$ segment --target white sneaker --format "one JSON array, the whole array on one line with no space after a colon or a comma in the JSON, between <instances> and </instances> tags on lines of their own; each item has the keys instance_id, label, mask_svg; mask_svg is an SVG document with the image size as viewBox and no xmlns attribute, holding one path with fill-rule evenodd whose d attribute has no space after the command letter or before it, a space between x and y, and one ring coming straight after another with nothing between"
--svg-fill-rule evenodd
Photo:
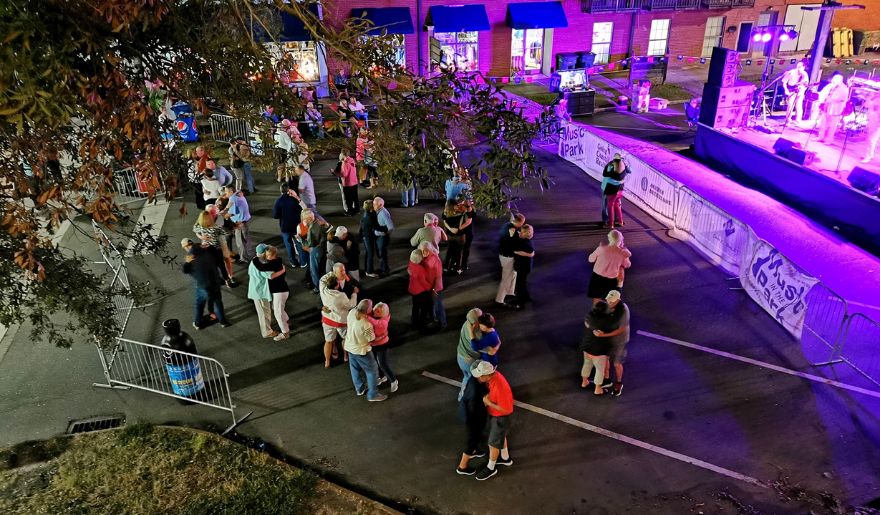
<instances>
[{"instance_id":1,"label":"white sneaker","mask_svg":"<svg viewBox=\"0 0 880 515\"><path fill-rule=\"evenodd\" d=\"M861 163L865 164L869 163L874 159L872 158L866 157L861 160Z\"/></svg>"},{"instance_id":2,"label":"white sneaker","mask_svg":"<svg viewBox=\"0 0 880 515\"><path fill-rule=\"evenodd\" d=\"M287 333L280 333L274 337L273 340L275 341L279 341L284 340L289 338L289 334Z\"/></svg>"},{"instance_id":3,"label":"white sneaker","mask_svg":"<svg viewBox=\"0 0 880 515\"><path fill-rule=\"evenodd\" d=\"M377 382L377 387L380 385L385 384L383 383L387 382L387 377L380 377Z\"/></svg>"},{"instance_id":4,"label":"white sneaker","mask_svg":"<svg viewBox=\"0 0 880 515\"><path fill-rule=\"evenodd\" d=\"M390 384L390 392L393 393L397 392L398 391L399 383L397 379Z\"/></svg>"}]
</instances>

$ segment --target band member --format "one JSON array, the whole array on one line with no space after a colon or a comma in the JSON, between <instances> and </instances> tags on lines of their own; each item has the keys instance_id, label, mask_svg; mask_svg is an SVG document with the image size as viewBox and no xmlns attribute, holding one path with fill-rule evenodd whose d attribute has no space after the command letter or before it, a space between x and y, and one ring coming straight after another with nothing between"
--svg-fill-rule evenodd
<instances>
[{"instance_id":1,"label":"band member","mask_svg":"<svg viewBox=\"0 0 880 515\"><path fill-rule=\"evenodd\" d=\"M867 121L868 141L868 149L864 158L862 159L862 163L868 163L873 160L878 142L880 142L880 92L874 92L866 100Z\"/></svg>"},{"instance_id":2,"label":"band member","mask_svg":"<svg viewBox=\"0 0 880 515\"><path fill-rule=\"evenodd\" d=\"M800 122L803 118L803 112L805 93L809 83L809 77L805 70L805 66L803 62L798 62L795 68L786 71L781 80L782 85L785 93L787 106L786 115L786 124L792 121ZM795 117L791 118L794 113Z\"/></svg>"},{"instance_id":3,"label":"band member","mask_svg":"<svg viewBox=\"0 0 880 515\"><path fill-rule=\"evenodd\" d=\"M830 82L820 93L819 101L821 114L820 119L818 138L824 143L829 144L833 143L834 138L838 125L839 125L849 99L850 91L848 86L844 83L843 76L840 72L834 72Z\"/></svg>"}]
</instances>

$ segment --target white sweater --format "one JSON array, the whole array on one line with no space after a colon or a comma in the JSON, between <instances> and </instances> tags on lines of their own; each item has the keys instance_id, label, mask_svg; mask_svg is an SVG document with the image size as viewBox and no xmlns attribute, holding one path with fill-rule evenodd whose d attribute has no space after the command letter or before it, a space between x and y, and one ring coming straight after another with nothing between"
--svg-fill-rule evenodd
<instances>
[{"instance_id":1,"label":"white sweater","mask_svg":"<svg viewBox=\"0 0 880 515\"><path fill-rule=\"evenodd\" d=\"M322 316L330 320L343 324L346 322L346 318L349 312L357 303L357 293L353 293L350 299L344 292L334 289L330 289L327 285L329 278L333 276L332 272L323 276L319 281L319 292L324 307L328 308L330 312L323 311Z\"/></svg>"},{"instance_id":2,"label":"white sweater","mask_svg":"<svg viewBox=\"0 0 880 515\"><path fill-rule=\"evenodd\" d=\"M375 338L372 324L366 318L359 320L357 317L357 311L353 309L348 313L347 320L348 327L344 342L344 350L351 354L360 355L365 355L372 350L370 344Z\"/></svg>"}]
</instances>

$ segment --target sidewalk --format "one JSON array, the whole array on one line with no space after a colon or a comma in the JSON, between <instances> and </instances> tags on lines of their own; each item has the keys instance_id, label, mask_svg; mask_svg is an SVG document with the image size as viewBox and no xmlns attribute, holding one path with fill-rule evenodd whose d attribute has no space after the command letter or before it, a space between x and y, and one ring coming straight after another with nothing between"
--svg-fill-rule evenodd
<instances>
[{"instance_id":1,"label":"sidewalk","mask_svg":"<svg viewBox=\"0 0 880 515\"><path fill-rule=\"evenodd\" d=\"M458 330L469 307L493 308L497 222L478 218L471 268L464 276L447 278L445 298L451 327L439 334L425 336L408 331L409 296L405 293L407 241L427 209L438 214L442 205L425 193L417 209L401 209L396 193L384 194L397 227L392 239L392 277L365 281L365 297L391 304L393 361L400 377L400 390L384 403L372 404L355 395L346 366L323 370L318 298L299 286L300 270L287 275L292 290L288 308L296 335L283 343L261 340L245 286L222 292L233 327L191 331L201 352L226 364L239 410L255 412L238 432L270 444L346 486L399 508L428 513L671 513L731 511L732 506L718 497L722 491L761 512L805 512L804 506L780 501L775 491L748 480L773 481L782 475L811 492L827 491L848 503L864 503L880 492L880 451L872 444L880 437L879 400L640 335L637 330L684 340L796 370L808 368L798 344L741 292L727 290L726 276L684 244L670 238L656 221L627 204L625 236L634 256L623 295L634 313L625 393L621 398L596 398L578 388L581 357L575 351L589 301L585 296L590 269L585 257L605 235L598 227L599 186L575 167L543 151L537 151L556 184L547 192L527 191L518 206L536 228L536 268L530 279L535 303L525 310L495 312L502 341L501 368L522 405L517 409L510 447L515 464L485 483L454 474L464 434L456 416L455 388L422 372L453 380L461 378L454 359ZM23 327L0 365L0 408L7 422L0 429L0 445L62 433L69 419L119 412L134 420L218 427L228 425L227 414L141 392L92 389L91 382L101 378L95 351L87 343L68 351L29 342ZM146 258L150 268L131 266L131 276L165 285L169 293L133 317L127 337L156 343L164 318L179 317L188 327L192 295L191 283L178 271ZM269 217L277 188L266 173L258 176L258 193L251 197L252 238L281 246L276 222ZM330 162L313 166L320 211L335 225L358 226L355 218L342 218L338 187L329 172ZM178 217L179 201L169 208L163 231L172 242L191 234L192 216Z\"/></svg>"}]
</instances>

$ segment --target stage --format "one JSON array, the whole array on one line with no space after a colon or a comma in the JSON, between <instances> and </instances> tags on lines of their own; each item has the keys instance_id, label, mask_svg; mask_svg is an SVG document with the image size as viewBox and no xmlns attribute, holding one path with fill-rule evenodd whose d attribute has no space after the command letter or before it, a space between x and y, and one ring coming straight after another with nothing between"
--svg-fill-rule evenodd
<instances>
[{"instance_id":1,"label":"stage","mask_svg":"<svg viewBox=\"0 0 880 515\"><path fill-rule=\"evenodd\" d=\"M773 153L774 144L780 137L796 143L805 151L815 155L815 159L805 167L850 187L847 179L853 168L857 166L869 171L880 174L880 151L872 162L866 164L860 163L867 151L868 141L866 132L851 134L845 138L842 132L838 133L832 145L825 145L816 138L817 130L812 130L812 122L804 119L799 126L792 123L783 129L782 117L768 118L766 129L759 127L736 130L718 129L723 132ZM768 134L767 130L774 131Z\"/></svg>"},{"instance_id":2,"label":"stage","mask_svg":"<svg viewBox=\"0 0 880 515\"><path fill-rule=\"evenodd\" d=\"M880 173L880 156L867 165L860 162L866 151L867 143L866 134L849 136L845 142L843 130L839 132L832 145L826 145L818 141L805 120L803 128L788 127L781 133L781 121L768 119L768 128L777 132L767 133L755 128L743 128L738 130L716 129L700 124L697 131L695 146L697 157L729 174L734 180L768 195L807 215L872 253L880 257L880 199L853 188L847 180L854 167L858 166L869 172ZM807 153L814 153L817 159L805 166L779 156L774 151L774 145L780 137L800 144Z\"/></svg>"}]
</instances>

